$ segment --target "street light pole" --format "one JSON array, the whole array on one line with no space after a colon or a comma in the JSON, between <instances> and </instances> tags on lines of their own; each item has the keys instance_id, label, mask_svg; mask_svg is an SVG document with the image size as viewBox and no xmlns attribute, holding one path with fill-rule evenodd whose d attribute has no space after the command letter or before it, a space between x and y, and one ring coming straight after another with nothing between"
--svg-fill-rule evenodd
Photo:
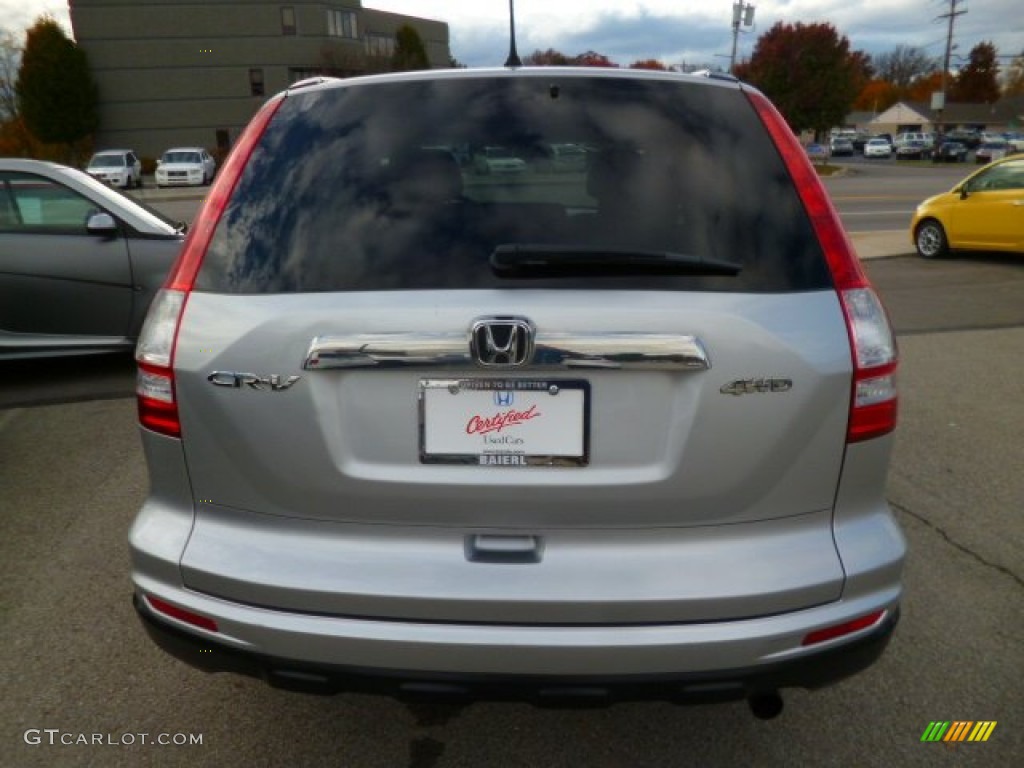
<instances>
[{"instance_id":1,"label":"street light pole","mask_svg":"<svg viewBox=\"0 0 1024 768\"><path fill-rule=\"evenodd\" d=\"M752 27L755 8L752 4L744 2L744 0L737 0L733 5L733 17L732 24L733 34L732 51L730 59L730 74L734 73L741 22L744 27Z\"/></svg>"},{"instance_id":2,"label":"street light pole","mask_svg":"<svg viewBox=\"0 0 1024 768\"><path fill-rule=\"evenodd\" d=\"M516 49L516 40L514 14L514 0L509 0L510 16L510 45L509 54L505 64L506 67L521 67L522 63Z\"/></svg>"}]
</instances>

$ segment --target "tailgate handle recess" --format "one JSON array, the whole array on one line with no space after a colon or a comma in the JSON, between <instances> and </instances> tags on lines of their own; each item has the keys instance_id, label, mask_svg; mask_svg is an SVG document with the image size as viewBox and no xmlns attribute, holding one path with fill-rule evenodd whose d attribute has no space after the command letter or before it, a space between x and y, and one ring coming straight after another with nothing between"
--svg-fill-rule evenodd
<instances>
[{"instance_id":1,"label":"tailgate handle recess","mask_svg":"<svg viewBox=\"0 0 1024 768\"><path fill-rule=\"evenodd\" d=\"M465 549L466 559L471 562L501 564L529 564L541 562L543 547L543 540L540 536L524 535L507 535L480 534L465 536Z\"/></svg>"}]
</instances>

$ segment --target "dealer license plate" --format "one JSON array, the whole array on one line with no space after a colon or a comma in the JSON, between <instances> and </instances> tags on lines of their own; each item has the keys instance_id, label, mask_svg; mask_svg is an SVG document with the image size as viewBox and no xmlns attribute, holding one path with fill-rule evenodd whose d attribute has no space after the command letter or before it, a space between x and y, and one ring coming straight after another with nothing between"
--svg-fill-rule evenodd
<instances>
[{"instance_id":1,"label":"dealer license plate","mask_svg":"<svg viewBox=\"0 0 1024 768\"><path fill-rule=\"evenodd\" d=\"M589 383L581 380L432 379L419 382L420 456L422 463L444 463L499 467L554 466L586 466L589 456Z\"/></svg>"}]
</instances>

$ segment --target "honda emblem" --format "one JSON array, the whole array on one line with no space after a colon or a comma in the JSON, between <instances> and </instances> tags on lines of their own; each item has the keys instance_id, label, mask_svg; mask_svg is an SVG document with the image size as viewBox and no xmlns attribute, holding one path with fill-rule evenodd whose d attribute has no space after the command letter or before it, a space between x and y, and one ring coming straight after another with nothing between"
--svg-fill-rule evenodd
<instances>
[{"instance_id":1,"label":"honda emblem","mask_svg":"<svg viewBox=\"0 0 1024 768\"><path fill-rule=\"evenodd\" d=\"M470 348L473 359L481 366L491 368L503 368L523 366L531 361L533 353L535 331L533 325L526 318L510 317L488 317L478 319L473 323L470 332Z\"/></svg>"}]
</instances>

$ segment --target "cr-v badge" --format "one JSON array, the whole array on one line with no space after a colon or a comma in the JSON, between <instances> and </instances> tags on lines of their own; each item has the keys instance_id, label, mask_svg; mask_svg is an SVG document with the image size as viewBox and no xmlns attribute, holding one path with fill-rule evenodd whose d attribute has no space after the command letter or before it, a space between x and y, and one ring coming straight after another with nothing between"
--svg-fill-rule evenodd
<instances>
[{"instance_id":1,"label":"cr-v badge","mask_svg":"<svg viewBox=\"0 0 1024 768\"><path fill-rule=\"evenodd\" d=\"M208 381L216 386L238 388L245 385L252 389L278 391L286 390L295 384L302 377L294 375L283 379L280 375L261 376L251 373L246 373L222 371L214 371L207 377Z\"/></svg>"}]
</instances>

